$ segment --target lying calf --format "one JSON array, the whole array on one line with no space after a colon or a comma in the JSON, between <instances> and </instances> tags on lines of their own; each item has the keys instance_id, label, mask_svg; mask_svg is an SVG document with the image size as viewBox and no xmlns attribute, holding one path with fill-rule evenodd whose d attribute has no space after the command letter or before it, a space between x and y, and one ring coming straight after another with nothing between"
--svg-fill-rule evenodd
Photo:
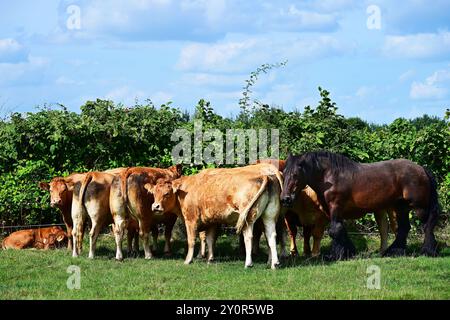
<instances>
[{"instance_id":1,"label":"lying calf","mask_svg":"<svg viewBox=\"0 0 450 320\"><path fill-rule=\"evenodd\" d=\"M52 227L33 229L23 230L17 231L12 233L2 241L2 249L21 249L30 248L43 249L47 250L47 249L56 247L57 244L61 244L65 240L67 239L67 234L63 230L63 229L57 226Z\"/></svg>"}]
</instances>

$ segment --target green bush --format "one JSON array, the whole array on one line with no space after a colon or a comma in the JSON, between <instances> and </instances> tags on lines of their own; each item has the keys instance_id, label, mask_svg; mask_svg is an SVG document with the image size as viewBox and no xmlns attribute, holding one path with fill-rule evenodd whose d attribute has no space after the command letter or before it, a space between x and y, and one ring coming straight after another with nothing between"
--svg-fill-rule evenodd
<instances>
[{"instance_id":1,"label":"green bush","mask_svg":"<svg viewBox=\"0 0 450 320\"><path fill-rule=\"evenodd\" d=\"M369 124L358 118L346 118L339 114L337 107L326 90L319 88L320 100L315 108L307 106L304 111L285 112L281 108L257 103L250 109L249 98L241 105L241 113L234 118L226 118L216 114L210 103L204 100L200 100L192 117L169 103L157 108L149 101L130 107L115 104L111 101L99 100L86 102L79 113L71 112L61 105L58 109L43 108L34 113L12 113L8 119L0 121L0 219L7 224L21 224L50 223L60 221L59 213L49 207L48 193L38 189L37 184L40 180L48 181L55 176L91 170L104 170L109 168L125 166L169 166L171 161L170 152L174 144L170 139L172 132L175 128L184 128L193 131L193 120L203 120L203 128L216 128L222 131L235 128L276 128L280 130L280 154L283 159L289 151L297 153L324 149L342 153L359 162L371 162L399 158L406 158L428 167L433 171L439 184L440 201L444 212L450 212L450 151L450 135L448 119L433 118L426 116L411 120L398 119L387 125ZM194 174L206 166L198 165L184 167L184 174ZM370 225L374 223L372 216L368 216L359 223Z\"/></svg>"}]
</instances>

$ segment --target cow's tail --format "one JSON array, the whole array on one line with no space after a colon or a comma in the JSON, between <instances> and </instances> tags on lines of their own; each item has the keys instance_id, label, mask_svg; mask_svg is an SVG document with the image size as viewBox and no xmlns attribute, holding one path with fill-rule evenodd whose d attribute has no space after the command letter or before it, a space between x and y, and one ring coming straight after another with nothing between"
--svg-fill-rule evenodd
<instances>
[{"instance_id":1,"label":"cow's tail","mask_svg":"<svg viewBox=\"0 0 450 320\"><path fill-rule=\"evenodd\" d=\"M2 248L3 250L7 249L6 246L5 242L6 238L2 240Z\"/></svg>"},{"instance_id":2,"label":"cow's tail","mask_svg":"<svg viewBox=\"0 0 450 320\"><path fill-rule=\"evenodd\" d=\"M430 227L433 229L437 222L440 214L441 209L439 205L437 189L437 183L431 171L427 168L423 167L426 174L429 180L430 184L430 193L429 204L427 209L426 214L423 218L422 222L424 223L425 227Z\"/></svg>"},{"instance_id":3,"label":"cow's tail","mask_svg":"<svg viewBox=\"0 0 450 320\"><path fill-rule=\"evenodd\" d=\"M280 189L282 193L283 190L283 177L280 171L278 169L275 174L277 178L280 185Z\"/></svg>"},{"instance_id":4,"label":"cow's tail","mask_svg":"<svg viewBox=\"0 0 450 320\"><path fill-rule=\"evenodd\" d=\"M255 196L250 202L244 210L240 213L236 226L236 234L240 234L246 222L247 218L248 215L253 206L265 190L269 179L266 175L262 177L263 180L260 188Z\"/></svg>"},{"instance_id":5,"label":"cow's tail","mask_svg":"<svg viewBox=\"0 0 450 320\"><path fill-rule=\"evenodd\" d=\"M87 209L85 205L84 197L88 184L92 181L93 175L93 174L94 173L91 172L87 173L84 179L80 188L79 196L79 200L84 210L87 212Z\"/></svg>"},{"instance_id":6,"label":"cow's tail","mask_svg":"<svg viewBox=\"0 0 450 320\"><path fill-rule=\"evenodd\" d=\"M127 189L127 180L131 172L129 172L129 169L128 169L121 173L120 177L121 181L120 180L121 186L121 193L124 204L127 204L128 200Z\"/></svg>"}]
</instances>

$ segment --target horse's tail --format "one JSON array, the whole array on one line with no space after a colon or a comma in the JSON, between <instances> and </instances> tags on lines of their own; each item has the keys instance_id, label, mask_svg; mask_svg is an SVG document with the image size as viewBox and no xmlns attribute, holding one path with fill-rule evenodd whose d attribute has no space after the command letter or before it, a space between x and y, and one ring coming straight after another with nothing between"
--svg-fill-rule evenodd
<instances>
[{"instance_id":1,"label":"horse's tail","mask_svg":"<svg viewBox=\"0 0 450 320\"><path fill-rule=\"evenodd\" d=\"M438 198L437 187L437 183L432 172L427 168L423 167L426 174L429 180L430 184L430 193L429 204L427 209L426 214L422 221L426 226L431 223L436 224L440 214L441 209L439 203ZM433 225L428 225L433 228Z\"/></svg>"}]
</instances>

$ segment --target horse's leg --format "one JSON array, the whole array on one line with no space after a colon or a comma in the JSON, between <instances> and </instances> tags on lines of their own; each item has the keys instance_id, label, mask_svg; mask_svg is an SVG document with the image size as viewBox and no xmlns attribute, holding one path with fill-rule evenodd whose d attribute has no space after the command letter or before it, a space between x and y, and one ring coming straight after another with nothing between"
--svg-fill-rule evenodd
<instances>
[{"instance_id":1,"label":"horse's leg","mask_svg":"<svg viewBox=\"0 0 450 320\"><path fill-rule=\"evenodd\" d=\"M396 238L389 248L384 252L383 256L393 256L404 255L406 251L407 236L411 227L409 219L409 211L407 207L400 207L396 210L398 227Z\"/></svg>"},{"instance_id":2,"label":"horse's leg","mask_svg":"<svg viewBox=\"0 0 450 320\"><path fill-rule=\"evenodd\" d=\"M382 253L387 249L388 245L388 226L387 215L385 211L377 211L379 212L375 212L375 219L378 226L379 231L380 235L380 253Z\"/></svg>"},{"instance_id":3,"label":"horse's leg","mask_svg":"<svg viewBox=\"0 0 450 320\"><path fill-rule=\"evenodd\" d=\"M307 257L311 256L311 250L310 241L313 227L311 226L304 225L303 228L304 245L303 250L303 254L306 258Z\"/></svg>"},{"instance_id":4,"label":"horse's leg","mask_svg":"<svg viewBox=\"0 0 450 320\"><path fill-rule=\"evenodd\" d=\"M429 256L437 256L437 242L434 233L434 229L437 223L438 218L438 214L431 214L431 212L428 216L426 221L424 225L424 231L425 235L424 239L424 243L421 249L421 254ZM416 209L415 211L419 218L422 214L426 214L426 211L423 209ZM420 212L420 210L423 210L423 213Z\"/></svg>"},{"instance_id":5,"label":"horse's leg","mask_svg":"<svg viewBox=\"0 0 450 320\"><path fill-rule=\"evenodd\" d=\"M290 255L293 256L298 256L298 250L296 244L297 227L293 217L291 213L287 212L285 217L285 221L286 227L287 228L290 239Z\"/></svg>"},{"instance_id":6,"label":"horse's leg","mask_svg":"<svg viewBox=\"0 0 450 320\"><path fill-rule=\"evenodd\" d=\"M331 257L330 255L331 260L340 260L351 257L355 255L356 250L353 244L350 240L348 236L344 226L343 219L338 217L335 209L330 211L331 219L331 223L329 233L332 239Z\"/></svg>"}]
</instances>

